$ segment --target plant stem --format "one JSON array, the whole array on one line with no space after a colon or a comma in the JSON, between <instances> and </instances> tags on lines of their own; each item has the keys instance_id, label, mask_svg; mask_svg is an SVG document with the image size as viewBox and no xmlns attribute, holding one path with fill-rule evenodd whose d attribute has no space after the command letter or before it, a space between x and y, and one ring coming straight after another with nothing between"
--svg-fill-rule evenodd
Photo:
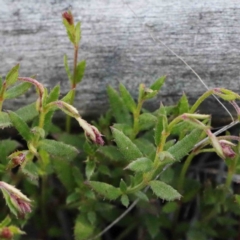
<instances>
[{"instance_id":1,"label":"plant stem","mask_svg":"<svg viewBox=\"0 0 240 240\"><path fill-rule=\"evenodd\" d=\"M211 95L213 94L214 90L212 89L206 92L201 96L200 96L193 106L192 107L189 112L190 113L194 113L196 110L200 105L203 101Z\"/></svg>"},{"instance_id":2,"label":"plant stem","mask_svg":"<svg viewBox=\"0 0 240 240\"><path fill-rule=\"evenodd\" d=\"M183 119L182 115L180 115L174 119L169 123L168 127L168 131L171 132L172 128L179 122L184 120Z\"/></svg>"},{"instance_id":3,"label":"plant stem","mask_svg":"<svg viewBox=\"0 0 240 240\"><path fill-rule=\"evenodd\" d=\"M194 156L196 155L192 153L190 154L189 154L186 160L187 161L185 161L180 174L178 188L178 190L181 194L183 187L186 175L186 173Z\"/></svg>"},{"instance_id":4,"label":"plant stem","mask_svg":"<svg viewBox=\"0 0 240 240\"><path fill-rule=\"evenodd\" d=\"M71 116L67 115L66 124L66 132L70 133L71 129ZM74 101L75 95L76 90L74 88L72 94L70 101L71 106L72 105Z\"/></svg>"},{"instance_id":5,"label":"plant stem","mask_svg":"<svg viewBox=\"0 0 240 240\"><path fill-rule=\"evenodd\" d=\"M7 87L6 82L4 82L1 89L0 96L0 113L2 111L2 107L4 99L4 94L6 90L6 85Z\"/></svg>"},{"instance_id":6,"label":"plant stem","mask_svg":"<svg viewBox=\"0 0 240 240\"><path fill-rule=\"evenodd\" d=\"M229 189L231 185L233 176L234 174L231 168L229 168L227 175L226 181L225 184L226 188Z\"/></svg>"},{"instance_id":7,"label":"plant stem","mask_svg":"<svg viewBox=\"0 0 240 240\"><path fill-rule=\"evenodd\" d=\"M77 67L78 53L78 48L79 48L77 44L74 46L74 70L73 81L72 88L73 90L76 86L76 81Z\"/></svg>"},{"instance_id":8,"label":"plant stem","mask_svg":"<svg viewBox=\"0 0 240 240\"><path fill-rule=\"evenodd\" d=\"M77 85L76 81L77 67L78 54L78 50L79 48L77 43L75 46L74 44L74 62L73 77L71 86L71 90L73 90L73 92L70 100L70 104L73 105L76 93L76 85ZM70 133L71 127L71 117L69 116L67 116L66 123L66 130L69 134Z\"/></svg>"},{"instance_id":9,"label":"plant stem","mask_svg":"<svg viewBox=\"0 0 240 240\"><path fill-rule=\"evenodd\" d=\"M42 175L42 179L41 192L41 201L40 199L41 203L40 205L41 207L41 214L42 226L45 233L47 230L47 225L48 227L47 219L46 208L45 204L46 206L46 197L47 181L47 177L46 175Z\"/></svg>"},{"instance_id":10,"label":"plant stem","mask_svg":"<svg viewBox=\"0 0 240 240\"><path fill-rule=\"evenodd\" d=\"M155 163L160 161L159 160L157 157L158 154L163 151L165 143L167 138L170 134L171 133L163 131L161 135L161 139L160 143L157 147L156 155L155 157L154 164L157 164Z\"/></svg>"},{"instance_id":11,"label":"plant stem","mask_svg":"<svg viewBox=\"0 0 240 240\"><path fill-rule=\"evenodd\" d=\"M134 119L133 128L133 133L131 139L133 140L135 138L139 131L139 117L144 100L143 102L143 100L139 100L137 107L134 113L133 114L133 121Z\"/></svg>"},{"instance_id":12,"label":"plant stem","mask_svg":"<svg viewBox=\"0 0 240 240\"><path fill-rule=\"evenodd\" d=\"M0 100L0 112L2 112L3 99L1 97Z\"/></svg>"},{"instance_id":13,"label":"plant stem","mask_svg":"<svg viewBox=\"0 0 240 240\"><path fill-rule=\"evenodd\" d=\"M136 192L140 190L145 187L146 187L146 186L148 182L148 180L147 182L145 178L142 182L135 186L131 188L127 189L126 195L127 194L131 194ZM147 173L146 176L147 179L149 174L149 173Z\"/></svg>"},{"instance_id":14,"label":"plant stem","mask_svg":"<svg viewBox=\"0 0 240 240\"><path fill-rule=\"evenodd\" d=\"M46 114L42 111L40 112L39 121L39 127L42 128L44 127L45 115Z\"/></svg>"},{"instance_id":15,"label":"plant stem","mask_svg":"<svg viewBox=\"0 0 240 240\"><path fill-rule=\"evenodd\" d=\"M231 185L233 176L235 174L237 161L236 157L233 161L231 158L230 162L230 166L228 166L228 170L225 184L227 190L228 189L229 189Z\"/></svg>"}]
</instances>

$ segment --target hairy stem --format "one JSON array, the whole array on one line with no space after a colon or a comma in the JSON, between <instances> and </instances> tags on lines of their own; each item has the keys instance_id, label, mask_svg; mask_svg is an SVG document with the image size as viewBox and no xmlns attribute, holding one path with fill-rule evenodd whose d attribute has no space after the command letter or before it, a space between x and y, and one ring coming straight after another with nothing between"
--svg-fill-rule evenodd
<instances>
[{"instance_id":1,"label":"hairy stem","mask_svg":"<svg viewBox=\"0 0 240 240\"><path fill-rule=\"evenodd\" d=\"M186 160L187 161L185 161L180 174L178 187L178 191L181 193L183 189L185 179L186 175L186 173L190 165L192 160L195 155L196 154L190 153L192 154L189 154Z\"/></svg>"},{"instance_id":2,"label":"hairy stem","mask_svg":"<svg viewBox=\"0 0 240 240\"><path fill-rule=\"evenodd\" d=\"M70 104L73 105L76 93L76 84L77 86L76 80L77 68L78 52L78 45L77 43L74 47L74 61L73 78L71 88L73 91L70 101ZM66 123L66 131L69 133L71 129L71 117L69 116L67 116Z\"/></svg>"},{"instance_id":3,"label":"hairy stem","mask_svg":"<svg viewBox=\"0 0 240 240\"><path fill-rule=\"evenodd\" d=\"M191 107L190 112L190 113L194 113L196 110L204 100L210 96L214 93L214 90L212 89L210 89L201 96L200 96L193 106Z\"/></svg>"},{"instance_id":4,"label":"hairy stem","mask_svg":"<svg viewBox=\"0 0 240 240\"><path fill-rule=\"evenodd\" d=\"M4 82L1 89L0 96L0 113L2 111L2 107L4 100L4 94L6 90L7 84L6 86L6 82Z\"/></svg>"},{"instance_id":5,"label":"hairy stem","mask_svg":"<svg viewBox=\"0 0 240 240\"><path fill-rule=\"evenodd\" d=\"M133 121L134 119L133 128L133 133L131 139L134 139L138 133L139 131L139 117L143 103L145 101L141 100L138 103L136 110L133 115Z\"/></svg>"}]
</instances>

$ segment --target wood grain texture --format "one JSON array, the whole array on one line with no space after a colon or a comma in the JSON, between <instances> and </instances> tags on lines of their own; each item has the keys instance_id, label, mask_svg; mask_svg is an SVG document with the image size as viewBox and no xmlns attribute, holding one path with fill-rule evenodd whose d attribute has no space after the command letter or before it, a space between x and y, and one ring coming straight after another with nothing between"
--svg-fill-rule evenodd
<instances>
[{"instance_id":1,"label":"wood grain texture","mask_svg":"<svg viewBox=\"0 0 240 240\"><path fill-rule=\"evenodd\" d=\"M115 87L121 82L136 96L139 83L149 85L160 76L167 74L168 79L158 99L148 105L150 107L158 107L160 100L165 104L172 104L180 97L183 91L193 100L206 90L188 68L159 43L155 43L151 38L146 28L150 30L156 39L160 39L188 62L199 74L209 87L224 87L239 91L240 43L240 6L238 0L168 0L126 0L129 6L138 15L138 20L122 0L74 0L70 1L56 0L23 0L19 1L9 0L0 0L0 54L1 58L0 67L0 73L4 76L13 65L19 62L21 66L21 76L29 76L37 73L37 79L50 88L60 82L63 95L67 92L69 86L63 64L63 54L67 54L72 65L73 51L62 24L61 13L70 7L77 21L82 21L82 37L78 60L85 59L87 63L86 73L77 95L75 104L83 115L92 115L104 112L107 106L106 87L109 84ZM13 109L28 102L33 102L35 97L33 89L20 99L4 104L5 109ZM221 116L226 115L219 105L210 100L205 106L207 111L214 112Z\"/></svg>"}]
</instances>

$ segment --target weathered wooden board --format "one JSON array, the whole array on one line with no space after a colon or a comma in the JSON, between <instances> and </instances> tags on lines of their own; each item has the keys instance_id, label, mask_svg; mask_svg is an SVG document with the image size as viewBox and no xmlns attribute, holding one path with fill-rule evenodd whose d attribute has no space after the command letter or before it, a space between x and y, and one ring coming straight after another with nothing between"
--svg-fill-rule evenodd
<instances>
[{"instance_id":1,"label":"weathered wooden board","mask_svg":"<svg viewBox=\"0 0 240 240\"><path fill-rule=\"evenodd\" d=\"M9 0L0 0L0 54L1 58L0 67L0 73L4 76L11 67L18 62L21 64L21 76L29 76L37 73L37 79L50 88L57 83L61 84L63 95L68 90L69 86L63 64L63 55L67 52L72 64L73 52L62 24L61 13L71 7L75 20L82 21L82 38L79 59L86 59L87 63L86 73L78 92L75 104L83 115L91 115L102 112L107 108L106 85L110 84L115 87L121 82L135 95L137 94L138 84L143 83L149 84L162 75L168 74L168 79L158 99L151 106L159 105L160 100L167 104L171 104L179 98L183 91L189 95L192 100L204 92L204 88L191 71L187 68L161 44L153 41L146 28L146 24L156 39L160 39L188 62L199 74L209 87L225 87L239 91L240 41L240 6L239 1L233 0L154 0L74 0L70 1L56 0L23 0L19 1ZM6 109L11 109L32 101L35 96L33 91L15 101L4 104ZM223 117L224 111L218 104L210 103L207 107L207 111L214 111ZM129 8L129 6L138 15L137 19ZM127 1L127 6L123 1Z\"/></svg>"}]
</instances>

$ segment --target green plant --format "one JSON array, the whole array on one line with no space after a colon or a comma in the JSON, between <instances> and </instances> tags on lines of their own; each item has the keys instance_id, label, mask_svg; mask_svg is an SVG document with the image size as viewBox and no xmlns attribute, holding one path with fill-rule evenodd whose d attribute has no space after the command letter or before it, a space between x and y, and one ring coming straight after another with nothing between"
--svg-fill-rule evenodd
<instances>
[{"instance_id":1,"label":"green plant","mask_svg":"<svg viewBox=\"0 0 240 240\"><path fill-rule=\"evenodd\" d=\"M200 114L196 112L200 104L208 97L213 94L231 103L235 108L239 116L239 108L235 101L240 99L238 94L223 88L212 89L203 94L193 106L189 105L187 96L183 95L175 106L161 106L156 111L150 112L144 108L144 103L158 94L166 79L165 76L158 79L148 89L144 84L140 84L136 101L123 84L119 84L119 92L109 86L107 90L110 106L110 110L91 125L82 119L73 104L77 84L81 82L85 67L85 61L78 63L78 52L80 37L80 23L74 24L72 12L65 12L62 17L69 38L74 47L74 61L73 74L70 73L66 55L64 59L65 68L72 87L67 95L59 100L60 86L55 86L50 92L34 78L18 76L19 64L12 68L0 85L0 128L13 126L24 141L19 142L12 139L3 139L0 143L0 153L1 157L0 170L1 177L0 188L12 215L5 209L1 212L0 237L6 239L19 238L23 231L14 225L28 226L31 222L39 222L35 227L36 234L44 239L48 236L59 239L64 233L65 222L61 217L57 226L51 215L67 217L69 213L74 220L74 236L76 240L100 239L105 227L117 224L122 231L114 239L124 239L132 233L140 239L206 239L210 238L223 239L237 235L237 220L240 214L240 195L234 192L231 185L234 175L239 172L239 144L233 144L232 141L239 142L239 137L232 135L217 136L211 132L211 115ZM207 181L198 181L189 177L187 173L196 156L207 152L214 152L225 161L228 170L225 182ZM33 103L14 111L2 112L3 101L17 97L25 93L33 85L36 89L39 98ZM66 123L67 132L64 132L52 123L52 117L55 111L61 109L68 117ZM84 131L77 134L70 134L71 122L69 117L75 118ZM195 203L198 213L186 216L183 212ZM24 195L12 185L19 187L29 198ZM119 215L125 216L124 221ZM106 143L102 140L102 133ZM128 211L135 207L135 211Z\"/></svg>"}]
</instances>

